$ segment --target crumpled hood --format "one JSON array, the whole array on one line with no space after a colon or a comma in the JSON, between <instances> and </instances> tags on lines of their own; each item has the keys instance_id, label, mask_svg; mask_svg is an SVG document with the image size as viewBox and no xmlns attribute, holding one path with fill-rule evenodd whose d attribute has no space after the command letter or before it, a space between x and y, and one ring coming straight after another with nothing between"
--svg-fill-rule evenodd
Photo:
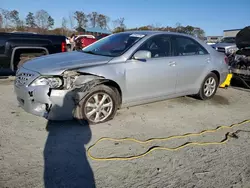
<instances>
[{"instance_id":1,"label":"crumpled hood","mask_svg":"<svg viewBox=\"0 0 250 188\"><path fill-rule=\"evenodd\" d=\"M236 47L236 44L230 43L217 43L210 46L214 47L212 48L221 47Z\"/></svg>"},{"instance_id":2,"label":"crumpled hood","mask_svg":"<svg viewBox=\"0 0 250 188\"><path fill-rule=\"evenodd\" d=\"M35 71L43 75L58 75L62 74L65 70L74 69L90 66L97 65L99 65L107 63L112 59L112 57L102 56L89 54L82 52L75 51L71 52L65 52L49 55L43 56L36 58L33 59L23 64L23 67L30 70Z\"/></svg>"}]
</instances>

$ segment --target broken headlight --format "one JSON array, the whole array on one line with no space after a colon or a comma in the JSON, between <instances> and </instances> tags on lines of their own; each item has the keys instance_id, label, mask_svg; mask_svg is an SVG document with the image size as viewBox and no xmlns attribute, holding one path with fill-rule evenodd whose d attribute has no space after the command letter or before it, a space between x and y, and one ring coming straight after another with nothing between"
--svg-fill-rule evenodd
<instances>
[{"instance_id":1,"label":"broken headlight","mask_svg":"<svg viewBox=\"0 0 250 188\"><path fill-rule=\"evenodd\" d=\"M80 74L74 71L66 71L63 73L64 81L64 85L65 89L69 89L73 87L75 82L79 75Z\"/></svg>"},{"instance_id":2,"label":"broken headlight","mask_svg":"<svg viewBox=\"0 0 250 188\"><path fill-rule=\"evenodd\" d=\"M62 78L57 76L58 77L39 77L32 82L31 85L32 86L47 85L51 88L54 89L59 88L63 85L63 81Z\"/></svg>"},{"instance_id":3,"label":"broken headlight","mask_svg":"<svg viewBox=\"0 0 250 188\"><path fill-rule=\"evenodd\" d=\"M238 49L237 47L232 47L226 50L228 54L232 54L236 52Z\"/></svg>"}]
</instances>

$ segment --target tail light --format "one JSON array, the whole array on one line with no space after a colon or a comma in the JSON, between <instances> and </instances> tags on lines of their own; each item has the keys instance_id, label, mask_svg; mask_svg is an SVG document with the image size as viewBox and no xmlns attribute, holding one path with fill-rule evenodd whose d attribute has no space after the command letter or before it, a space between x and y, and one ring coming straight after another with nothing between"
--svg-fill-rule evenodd
<instances>
[{"instance_id":1,"label":"tail light","mask_svg":"<svg viewBox=\"0 0 250 188\"><path fill-rule=\"evenodd\" d=\"M62 42L61 45L61 50L62 52L66 52L66 48L67 50L66 46L66 42Z\"/></svg>"},{"instance_id":2,"label":"tail light","mask_svg":"<svg viewBox=\"0 0 250 188\"><path fill-rule=\"evenodd\" d=\"M229 60L227 56L224 57L224 61L227 65L229 62Z\"/></svg>"}]
</instances>

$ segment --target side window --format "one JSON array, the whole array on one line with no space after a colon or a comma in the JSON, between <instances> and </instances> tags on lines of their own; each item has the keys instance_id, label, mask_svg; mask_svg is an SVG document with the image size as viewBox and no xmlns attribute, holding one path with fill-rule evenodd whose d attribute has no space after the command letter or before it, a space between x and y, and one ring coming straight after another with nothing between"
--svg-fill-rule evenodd
<instances>
[{"instance_id":1,"label":"side window","mask_svg":"<svg viewBox=\"0 0 250 188\"><path fill-rule=\"evenodd\" d=\"M170 36L166 35L158 35L160 36L155 36L147 40L137 51L142 50L146 50L151 52L151 58L164 57L171 56L171 43Z\"/></svg>"},{"instance_id":2,"label":"side window","mask_svg":"<svg viewBox=\"0 0 250 188\"><path fill-rule=\"evenodd\" d=\"M186 37L179 36L175 37L175 55L180 56L197 55L203 55L208 53L200 44L192 39L187 37Z\"/></svg>"}]
</instances>

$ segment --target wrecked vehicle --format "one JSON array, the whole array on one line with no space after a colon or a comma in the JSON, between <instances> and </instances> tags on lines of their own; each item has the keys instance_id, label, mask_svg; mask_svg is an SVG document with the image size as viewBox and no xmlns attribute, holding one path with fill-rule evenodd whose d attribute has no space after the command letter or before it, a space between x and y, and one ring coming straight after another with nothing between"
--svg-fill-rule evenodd
<instances>
[{"instance_id":1,"label":"wrecked vehicle","mask_svg":"<svg viewBox=\"0 0 250 188\"><path fill-rule=\"evenodd\" d=\"M249 83L250 81L250 26L244 28L236 34L236 43L238 50L230 54L229 59L230 72L233 73L233 78L239 79L250 89Z\"/></svg>"},{"instance_id":2,"label":"wrecked vehicle","mask_svg":"<svg viewBox=\"0 0 250 188\"><path fill-rule=\"evenodd\" d=\"M107 121L114 117L118 109L125 107L153 102L175 97L189 95L195 95L203 100L212 98L215 94L218 86L226 79L228 72L228 67L225 55L216 51L212 48L198 39L191 36L179 33L164 32L158 31L129 31L120 33L113 34L98 41L86 47L80 51L68 52L59 54L49 55L33 59L24 63L17 73L15 81L15 90L17 98L21 107L27 112L35 115L44 117L49 120L67 120L75 118L82 123L86 121L90 124L95 124Z\"/></svg>"}]
</instances>

